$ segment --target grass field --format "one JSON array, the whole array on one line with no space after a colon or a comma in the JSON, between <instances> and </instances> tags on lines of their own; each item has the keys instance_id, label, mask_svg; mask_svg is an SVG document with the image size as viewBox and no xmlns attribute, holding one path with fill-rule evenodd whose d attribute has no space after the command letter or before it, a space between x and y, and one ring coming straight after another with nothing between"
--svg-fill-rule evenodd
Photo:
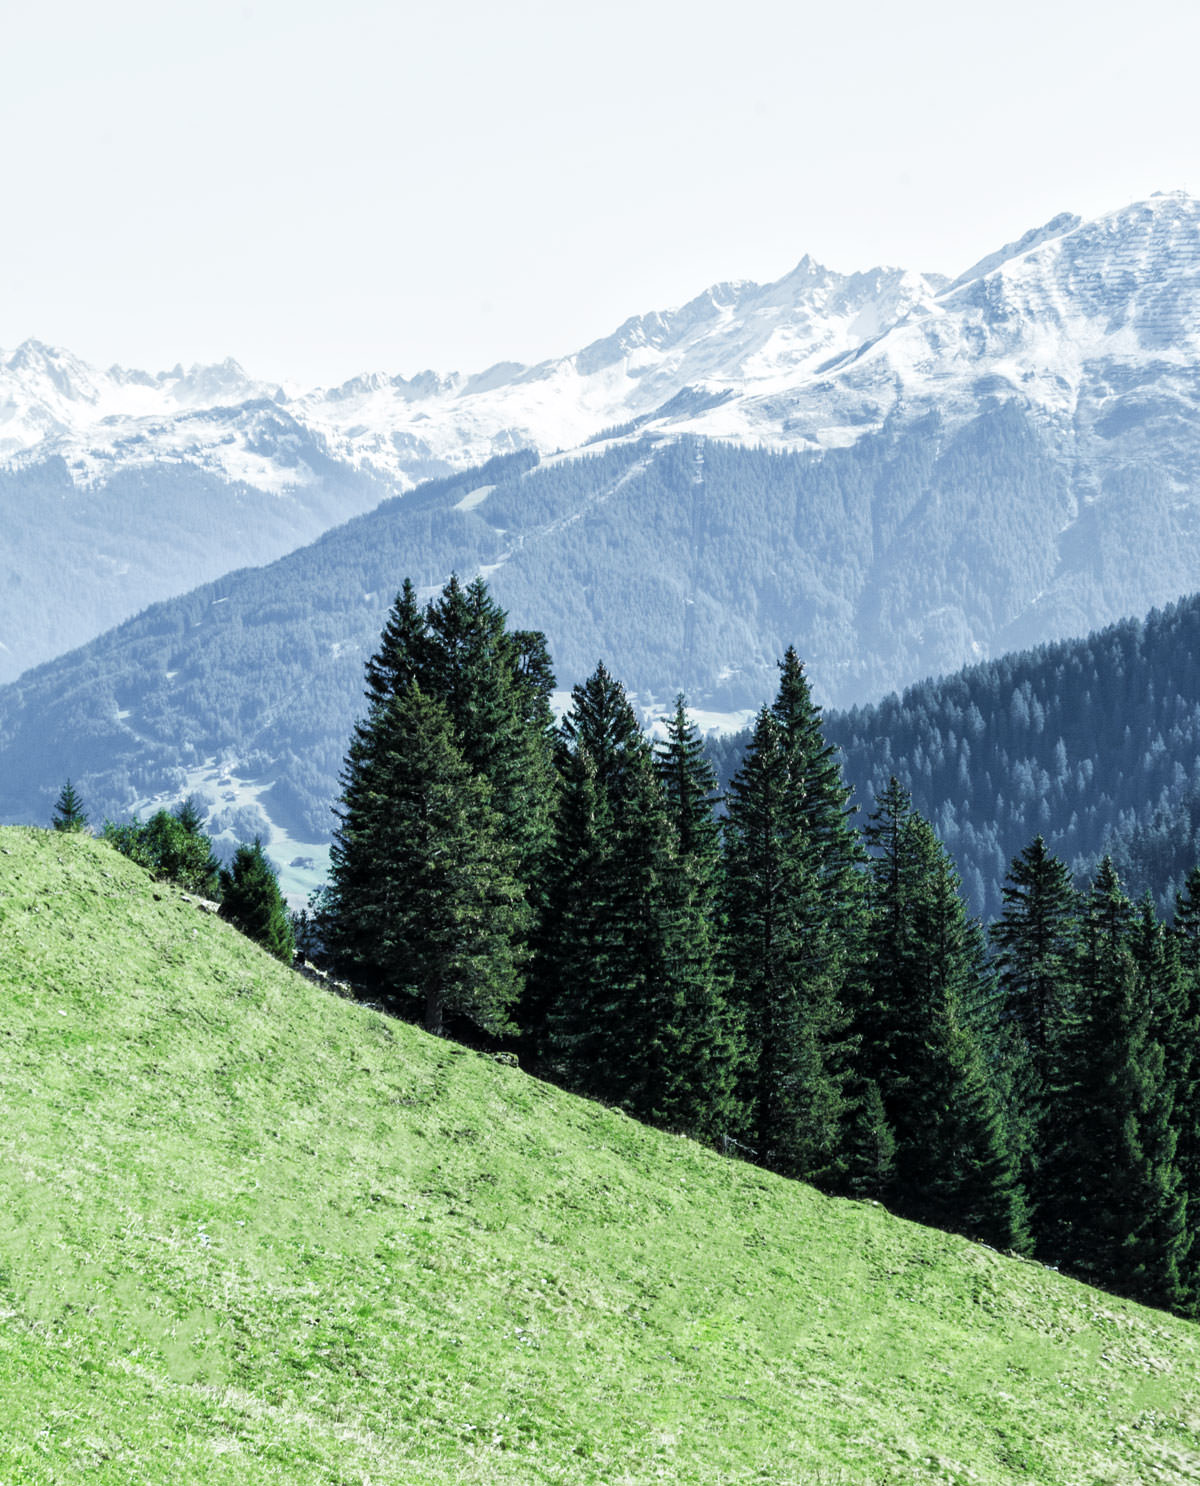
<instances>
[{"instance_id":1,"label":"grass field","mask_svg":"<svg viewBox=\"0 0 1200 1486\"><path fill-rule=\"evenodd\" d=\"M1200 1481L1200 1328L1086 1288L1038 1266L898 1220L876 1205L835 1200L658 1132L312 986L98 842L17 829L0 831L0 1484L353 1483L813 1483L1026 1482L1053 1485Z\"/></svg>"}]
</instances>

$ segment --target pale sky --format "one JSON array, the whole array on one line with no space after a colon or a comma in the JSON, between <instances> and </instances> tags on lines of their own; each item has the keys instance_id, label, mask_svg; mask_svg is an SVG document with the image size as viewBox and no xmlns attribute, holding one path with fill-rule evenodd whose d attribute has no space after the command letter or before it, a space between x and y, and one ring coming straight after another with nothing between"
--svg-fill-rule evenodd
<instances>
[{"instance_id":1,"label":"pale sky","mask_svg":"<svg viewBox=\"0 0 1200 1486\"><path fill-rule=\"evenodd\" d=\"M46 0L7 8L0 47L0 347L34 336L94 361L155 369L233 356L261 377L332 384L361 371L479 370L500 359L531 361L577 349L636 313L674 306L722 278L777 279L806 253L843 272L885 263L952 273L1065 209L1092 216L1161 190L1200 191L1196 64L1200 49L1200 5L1184 0L1016 0L985 6L938 0L811 4L804 0L605 0L604 4L445 0L441 4L290 0Z\"/></svg>"}]
</instances>

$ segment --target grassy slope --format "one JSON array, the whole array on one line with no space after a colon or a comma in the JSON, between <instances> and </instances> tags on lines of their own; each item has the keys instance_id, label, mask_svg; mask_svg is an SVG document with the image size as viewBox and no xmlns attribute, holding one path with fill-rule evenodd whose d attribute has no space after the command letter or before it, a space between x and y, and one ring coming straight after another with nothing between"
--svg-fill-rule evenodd
<instances>
[{"instance_id":1,"label":"grassy slope","mask_svg":"<svg viewBox=\"0 0 1200 1486\"><path fill-rule=\"evenodd\" d=\"M655 1131L314 988L96 842L7 829L0 847L0 1481L162 1483L650 1482L1143 1482L1200 1480L1200 1330L977 1246L896 1220L878 1206L835 1201Z\"/></svg>"}]
</instances>

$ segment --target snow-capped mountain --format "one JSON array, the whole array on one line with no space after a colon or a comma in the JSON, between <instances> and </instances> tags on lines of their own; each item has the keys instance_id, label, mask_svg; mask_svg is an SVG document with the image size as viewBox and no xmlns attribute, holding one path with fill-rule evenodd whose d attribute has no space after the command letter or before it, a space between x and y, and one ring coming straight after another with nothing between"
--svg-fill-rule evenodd
<instances>
[{"instance_id":1,"label":"snow-capped mountain","mask_svg":"<svg viewBox=\"0 0 1200 1486\"><path fill-rule=\"evenodd\" d=\"M717 284L678 309L638 316L578 352L531 367L505 362L477 374L365 374L335 388L286 389L251 378L234 362L155 373L89 367L69 353L30 342L0 357L0 460L11 465L61 455L78 483L94 483L113 467L181 459L270 490L304 482L305 466L258 453L252 417L234 410L272 405L294 421L324 455L404 488L433 472L448 473L521 446L547 451L576 448L606 428L642 419L660 428L791 448L845 445L899 412L973 410L981 396L1015 396L1068 427L1081 407L1124 395L1127 376L1108 387L1098 365L1139 369L1138 380L1189 371L1200 352L1200 203L1181 192L1157 196L1089 222L1065 214L991 255L953 280L885 267L845 276L804 258L790 274L767 286L741 281Z\"/></svg>"},{"instance_id":2,"label":"snow-capped mountain","mask_svg":"<svg viewBox=\"0 0 1200 1486\"><path fill-rule=\"evenodd\" d=\"M404 576L433 593L451 572L484 574L516 625L546 630L561 686L583 678L600 655L646 704L664 704L681 687L701 714L752 710L773 690L776 658L795 642L822 702L847 706L963 663L1086 632L1200 589L1200 202L1175 193L1088 221L1060 216L949 280L891 269L841 276L806 259L776 284L724 283L672 311L636 317L580 352L530 368L505 363L479 375L363 376L334 389L274 388L230 364L154 375L88 368L66 353L26 344L0 362L0 681L161 596L181 595L0 690L0 816L42 820L64 776L84 781L103 810L119 811L215 774L237 780L293 840L319 844L345 738L361 699L362 666Z\"/></svg>"},{"instance_id":3,"label":"snow-capped mountain","mask_svg":"<svg viewBox=\"0 0 1200 1486\"><path fill-rule=\"evenodd\" d=\"M1169 505L1192 506L1200 463L1200 202L1176 192L1157 196L1089 222L1063 215L982 260L954 280L887 267L846 276L805 259L773 285L733 282L713 286L678 309L638 316L584 349L531 367L505 362L477 374L365 374L335 388L282 387L257 380L233 362L154 373L88 366L68 352L29 342L0 356L0 521L11 535L8 554L0 550L0 682L144 606L233 567L272 560L385 496L514 450L570 451L619 438L675 439L687 435L820 455L936 417L943 439L986 411L1012 404L1037 428L1062 473L1066 493L1055 530L1071 528L1123 472L1152 473ZM66 563L79 576L67 595L47 584Z\"/></svg>"},{"instance_id":4,"label":"snow-capped mountain","mask_svg":"<svg viewBox=\"0 0 1200 1486\"><path fill-rule=\"evenodd\" d=\"M608 427L644 418L696 427L698 404L729 397L757 408L746 428L762 423L762 400L795 386L832 358L853 351L934 298L944 281L887 268L846 276L825 269L805 257L791 274L767 287L743 281L716 285L679 309L631 318L611 335L571 355L530 367L506 362L474 375L422 373L409 379L376 371L331 389L290 389L253 380L235 362L153 374L116 367L99 371L65 351L29 341L0 357L0 463L19 468L57 455L65 461L77 485L96 484L117 468L180 460L265 489L285 489L313 478L303 463L274 462L258 448L255 415L288 416L326 456L406 488L432 472L448 473L522 446L546 452L577 447ZM804 441L782 425L767 436L787 446Z\"/></svg>"}]
</instances>

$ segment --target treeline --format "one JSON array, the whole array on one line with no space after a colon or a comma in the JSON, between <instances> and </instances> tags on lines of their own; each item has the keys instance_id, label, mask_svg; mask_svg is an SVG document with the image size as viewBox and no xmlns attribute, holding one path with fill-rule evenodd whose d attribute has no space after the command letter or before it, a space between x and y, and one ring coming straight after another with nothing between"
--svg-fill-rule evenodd
<instances>
[{"instance_id":1,"label":"treeline","mask_svg":"<svg viewBox=\"0 0 1200 1486\"><path fill-rule=\"evenodd\" d=\"M1108 853L1135 896L1151 890L1159 915L1168 915L1200 853L1200 598L1192 596L1152 613L1144 620L1127 620L1080 639L1042 646L967 668L952 676L920 683L873 705L825 714L826 737L840 749L847 780L859 800L870 801L895 773L957 861L971 909L989 921L1002 911L1004 878L1012 858L1037 830L1083 886ZM733 777L750 736L749 731L708 744L723 785Z\"/></svg>"},{"instance_id":2,"label":"treeline","mask_svg":"<svg viewBox=\"0 0 1200 1486\"><path fill-rule=\"evenodd\" d=\"M543 636L511 629L484 583L454 581L423 609L406 583L367 669L367 709L346 753L331 880L316 917L329 952L371 994L410 1014L418 1005L431 1032L468 1025L516 1047L525 1066L650 1122L697 1137L831 1192L882 1200L901 1213L1070 1269L1091 1281L1194 1316L1200 1306L1200 1276L1187 1213L1199 1211L1200 877L1194 877L1170 932L1147 902L1134 909L1107 860L1083 897L1039 838L1014 861L992 943L968 912L950 855L896 778L885 783L862 832L799 658L786 652L775 700L761 711L718 818L716 776L680 697L662 743L651 743L618 681L601 665L578 687L560 726L549 711L553 677Z\"/></svg>"},{"instance_id":3,"label":"treeline","mask_svg":"<svg viewBox=\"0 0 1200 1486\"><path fill-rule=\"evenodd\" d=\"M161 809L144 822L136 819L119 823L106 819L100 833L102 840L149 872L155 878L217 902L220 915L283 962L292 964L296 949L292 919L280 893L276 874L259 841L239 844L228 867L222 867L213 852L200 810L189 796L172 810ZM85 804L70 779L60 791L51 820L52 829L64 833L91 833Z\"/></svg>"}]
</instances>

